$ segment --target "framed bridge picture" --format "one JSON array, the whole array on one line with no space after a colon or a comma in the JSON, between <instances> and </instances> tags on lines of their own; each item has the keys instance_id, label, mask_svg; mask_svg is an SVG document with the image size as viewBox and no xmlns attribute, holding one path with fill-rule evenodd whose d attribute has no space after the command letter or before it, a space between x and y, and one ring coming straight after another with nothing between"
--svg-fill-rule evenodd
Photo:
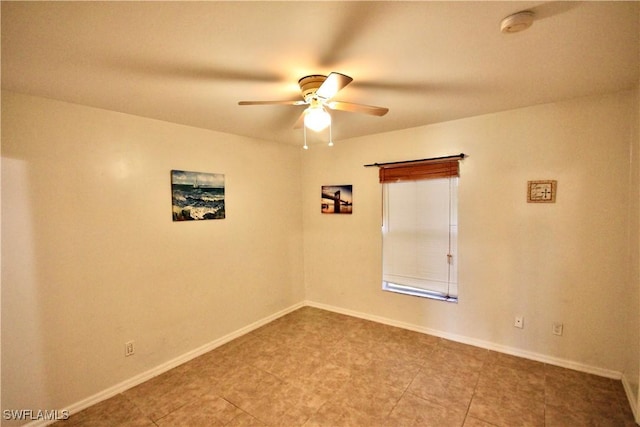
<instances>
[{"instance_id":1,"label":"framed bridge picture","mask_svg":"<svg viewBox=\"0 0 640 427\"><path fill-rule=\"evenodd\" d=\"M334 185L332 186L322 186L321 197L321 212L324 214L351 214L353 205L352 194L352 185Z\"/></svg>"}]
</instances>

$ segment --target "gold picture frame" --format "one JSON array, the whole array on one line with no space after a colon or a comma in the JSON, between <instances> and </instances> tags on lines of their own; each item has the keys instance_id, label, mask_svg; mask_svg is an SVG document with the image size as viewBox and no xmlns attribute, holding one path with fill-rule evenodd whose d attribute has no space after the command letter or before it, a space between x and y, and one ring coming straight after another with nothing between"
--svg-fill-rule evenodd
<instances>
[{"instance_id":1,"label":"gold picture frame","mask_svg":"<svg viewBox=\"0 0 640 427\"><path fill-rule=\"evenodd\" d=\"M527 192L527 203L555 203L556 199L557 185L557 180L534 180L532 181L528 181Z\"/></svg>"}]
</instances>

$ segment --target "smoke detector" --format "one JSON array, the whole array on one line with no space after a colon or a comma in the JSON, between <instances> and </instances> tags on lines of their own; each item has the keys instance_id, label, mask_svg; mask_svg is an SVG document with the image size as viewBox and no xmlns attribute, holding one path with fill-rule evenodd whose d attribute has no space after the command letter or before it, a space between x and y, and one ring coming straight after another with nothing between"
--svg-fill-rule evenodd
<instances>
[{"instance_id":1,"label":"smoke detector","mask_svg":"<svg viewBox=\"0 0 640 427\"><path fill-rule=\"evenodd\" d=\"M512 33L519 32L525 30L530 27L533 23L534 19L534 13L531 11L522 11L508 16L502 20L501 25L501 33Z\"/></svg>"}]
</instances>

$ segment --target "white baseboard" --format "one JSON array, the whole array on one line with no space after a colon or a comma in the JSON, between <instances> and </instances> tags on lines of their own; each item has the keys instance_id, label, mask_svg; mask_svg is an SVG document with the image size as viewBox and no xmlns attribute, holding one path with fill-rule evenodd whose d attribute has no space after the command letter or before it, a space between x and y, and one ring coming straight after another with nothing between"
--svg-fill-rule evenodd
<instances>
[{"instance_id":1,"label":"white baseboard","mask_svg":"<svg viewBox=\"0 0 640 427\"><path fill-rule=\"evenodd\" d=\"M71 405L65 409L69 414L73 414L112 397L138 385L189 361L229 342L283 316L304 306L304 301L291 306L272 315L266 317L213 341L177 357L153 368L117 384ZM27 427L42 427L53 423L56 420L37 420L24 425Z\"/></svg>"},{"instance_id":2,"label":"white baseboard","mask_svg":"<svg viewBox=\"0 0 640 427\"><path fill-rule=\"evenodd\" d=\"M553 365L618 380L622 379L622 373L620 372L587 365L577 362L536 353L501 345L486 341L449 333L402 322L387 318L315 302L306 300L305 305L339 313L409 330L419 332L478 347Z\"/></svg>"},{"instance_id":3,"label":"white baseboard","mask_svg":"<svg viewBox=\"0 0 640 427\"><path fill-rule=\"evenodd\" d=\"M633 391L631 384L628 379L624 374L622 377L622 383L630 405L633 413L636 424L640 424L640 415L637 400Z\"/></svg>"}]
</instances>

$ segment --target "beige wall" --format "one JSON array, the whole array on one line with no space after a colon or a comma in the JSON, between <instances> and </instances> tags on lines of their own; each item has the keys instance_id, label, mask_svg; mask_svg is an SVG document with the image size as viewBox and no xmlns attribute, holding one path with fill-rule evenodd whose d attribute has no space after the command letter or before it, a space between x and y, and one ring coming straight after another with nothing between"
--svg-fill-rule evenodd
<instances>
[{"instance_id":1,"label":"beige wall","mask_svg":"<svg viewBox=\"0 0 640 427\"><path fill-rule=\"evenodd\" d=\"M637 319L629 319L624 308L629 288L629 155L637 113L634 94L627 92L608 96L548 104L345 141L330 148L312 147L303 158L305 281L308 300L331 307L401 323L444 336L613 376L621 374L630 343L628 329L637 327ZM380 281L380 217L381 195L376 168L364 168L364 164L442 156L464 152L468 157L461 164L459 191L459 304L454 304L383 292ZM319 210L321 185L353 184L353 215L322 215ZM552 179L559 181L556 204L527 204L526 199L527 180ZM564 322L564 336L554 336L551 331L553 321ZM515 315L524 315L524 329L513 328Z\"/></svg>"},{"instance_id":2,"label":"beige wall","mask_svg":"<svg viewBox=\"0 0 640 427\"><path fill-rule=\"evenodd\" d=\"M18 94L4 92L2 108L2 408L58 409L71 405L306 299L310 303L381 319L468 342L609 375L624 373L633 389L638 367L637 335L640 304L624 303L638 296L638 250L628 241L638 234L638 157L629 162L629 149L638 147L637 127L639 104L635 91L521 109L340 142L337 124L335 148L314 145L307 150ZM469 155L462 163L460 186L460 303L450 304L380 291L380 189L375 168L363 168L364 164L462 153ZM171 168L224 173L227 181L227 220L172 223L169 186ZM320 186L352 183L355 207L352 215L321 215ZM556 204L526 204L526 180L558 179ZM136 356L124 359L124 341L136 340ZM564 337L551 335L551 322L564 321ZM525 316L524 330L513 328L514 315Z\"/></svg>"},{"instance_id":3,"label":"beige wall","mask_svg":"<svg viewBox=\"0 0 640 427\"><path fill-rule=\"evenodd\" d=\"M2 403L3 409L61 409L304 300L302 281L302 234L299 148L239 137L70 104L4 92L2 99ZM171 215L170 169L225 173L227 219L174 224ZM136 355L124 358L124 342L135 339Z\"/></svg>"}]
</instances>

